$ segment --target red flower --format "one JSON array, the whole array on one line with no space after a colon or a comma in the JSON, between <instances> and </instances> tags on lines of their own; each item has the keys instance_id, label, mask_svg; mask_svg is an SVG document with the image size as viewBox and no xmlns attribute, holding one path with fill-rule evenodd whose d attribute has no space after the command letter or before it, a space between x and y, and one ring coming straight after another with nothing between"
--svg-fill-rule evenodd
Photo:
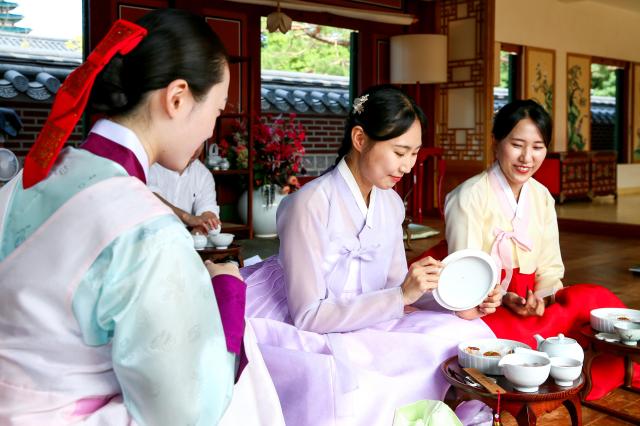
<instances>
[{"instance_id":1,"label":"red flower","mask_svg":"<svg viewBox=\"0 0 640 426\"><path fill-rule=\"evenodd\" d=\"M254 183L256 187L265 184L276 184L288 192L299 188L299 184L294 174L305 173L302 163L302 158L305 152L303 142L307 138L302 123L295 123L296 114L290 114L286 120L281 116L274 119L269 115L265 117L256 117L252 129L254 141L252 153L254 168ZM231 126L232 134L226 137L224 143L220 142L220 148L225 149L230 160L237 168L248 168L248 159L247 152L248 136L245 124L238 121ZM295 183L290 182L291 178L295 179Z\"/></svg>"}]
</instances>

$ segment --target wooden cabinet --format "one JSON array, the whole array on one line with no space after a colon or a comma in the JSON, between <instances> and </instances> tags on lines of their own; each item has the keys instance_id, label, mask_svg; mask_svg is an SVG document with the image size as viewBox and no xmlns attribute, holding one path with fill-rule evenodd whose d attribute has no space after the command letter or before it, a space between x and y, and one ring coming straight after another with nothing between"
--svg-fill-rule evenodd
<instances>
[{"instance_id":1,"label":"wooden cabinet","mask_svg":"<svg viewBox=\"0 0 640 426\"><path fill-rule=\"evenodd\" d=\"M595 151L590 153L590 197L602 195L617 195L617 153L614 151Z\"/></svg>"},{"instance_id":2,"label":"wooden cabinet","mask_svg":"<svg viewBox=\"0 0 640 426\"><path fill-rule=\"evenodd\" d=\"M593 152L556 152L548 153L544 162L534 177L549 189L550 193L561 203L569 199L581 199L592 198L598 195L616 195L617 180L616 175L616 153L612 151L595 151Z\"/></svg>"}]
</instances>

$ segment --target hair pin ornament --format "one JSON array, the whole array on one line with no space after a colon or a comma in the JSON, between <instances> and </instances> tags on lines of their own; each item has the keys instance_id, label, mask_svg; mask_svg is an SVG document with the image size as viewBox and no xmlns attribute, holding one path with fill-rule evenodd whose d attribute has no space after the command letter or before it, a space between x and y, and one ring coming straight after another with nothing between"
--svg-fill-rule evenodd
<instances>
[{"instance_id":1,"label":"hair pin ornament","mask_svg":"<svg viewBox=\"0 0 640 426\"><path fill-rule=\"evenodd\" d=\"M362 96L355 99L353 105L354 112L359 114L363 112L364 110L364 104L368 99L369 96L370 95L366 94Z\"/></svg>"}]
</instances>

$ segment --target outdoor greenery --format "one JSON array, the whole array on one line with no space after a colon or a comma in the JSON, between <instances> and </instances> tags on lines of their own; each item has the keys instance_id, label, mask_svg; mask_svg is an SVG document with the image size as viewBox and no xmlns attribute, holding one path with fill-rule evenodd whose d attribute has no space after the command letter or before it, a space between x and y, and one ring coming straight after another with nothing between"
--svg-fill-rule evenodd
<instances>
[{"instance_id":1,"label":"outdoor greenery","mask_svg":"<svg viewBox=\"0 0 640 426\"><path fill-rule=\"evenodd\" d=\"M592 85L591 83L592 94L598 96L609 96L616 97L616 78L615 67L599 64L591 64L591 75Z\"/></svg>"},{"instance_id":2,"label":"outdoor greenery","mask_svg":"<svg viewBox=\"0 0 640 426\"><path fill-rule=\"evenodd\" d=\"M262 47L261 68L267 70L279 70L345 76L349 76L349 48L351 31L347 29L316 25L293 21L292 30L283 35L279 32L269 33L266 28L266 17L261 20L261 39Z\"/></svg>"},{"instance_id":3,"label":"outdoor greenery","mask_svg":"<svg viewBox=\"0 0 640 426\"><path fill-rule=\"evenodd\" d=\"M498 87L505 88L509 88L509 53L505 51L500 51L500 86Z\"/></svg>"},{"instance_id":4,"label":"outdoor greenery","mask_svg":"<svg viewBox=\"0 0 640 426\"><path fill-rule=\"evenodd\" d=\"M592 78L591 94L597 96L610 96L614 97L616 94L616 84L615 67L598 64L591 64L591 80ZM500 51L500 87L504 88L508 88L509 74L509 53L505 51Z\"/></svg>"}]
</instances>

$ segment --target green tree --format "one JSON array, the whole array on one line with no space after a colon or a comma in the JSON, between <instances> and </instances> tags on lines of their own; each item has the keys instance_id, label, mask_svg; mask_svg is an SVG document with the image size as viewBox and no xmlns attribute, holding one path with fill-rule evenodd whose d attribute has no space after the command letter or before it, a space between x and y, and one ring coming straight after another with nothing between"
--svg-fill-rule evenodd
<instances>
[{"instance_id":1,"label":"green tree","mask_svg":"<svg viewBox=\"0 0 640 426\"><path fill-rule=\"evenodd\" d=\"M349 76L349 59L350 55L349 48L351 31L347 29L316 25L294 21L291 30L284 35L278 32L269 33L266 28L266 17L261 20L261 36L262 46L261 69L303 72L343 76Z\"/></svg>"},{"instance_id":2,"label":"green tree","mask_svg":"<svg viewBox=\"0 0 640 426\"><path fill-rule=\"evenodd\" d=\"M505 51L500 51L500 87L505 88L509 88L509 53Z\"/></svg>"},{"instance_id":3,"label":"green tree","mask_svg":"<svg viewBox=\"0 0 640 426\"><path fill-rule=\"evenodd\" d=\"M599 64L591 64L591 81L592 79L591 87L593 95L600 96L616 96L616 80L615 67Z\"/></svg>"}]
</instances>

